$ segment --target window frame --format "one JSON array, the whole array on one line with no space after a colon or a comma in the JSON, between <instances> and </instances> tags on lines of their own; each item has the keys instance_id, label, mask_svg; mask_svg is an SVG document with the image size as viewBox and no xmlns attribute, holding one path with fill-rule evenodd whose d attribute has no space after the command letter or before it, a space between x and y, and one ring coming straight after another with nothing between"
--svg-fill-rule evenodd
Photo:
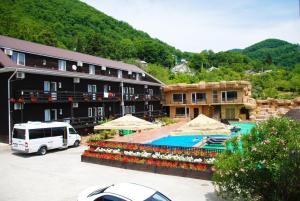
<instances>
[{"instance_id":1,"label":"window frame","mask_svg":"<svg viewBox=\"0 0 300 201\"><path fill-rule=\"evenodd\" d=\"M58 70L62 71L66 71L66 65L67 67L66 60L58 60ZM61 65L64 64L63 66Z\"/></svg>"},{"instance_id":2,"label":"window frame","mask_svg":"<svg viewBox=\"0 0 300 201\"><path fill-rule=\"evenodd\" d=\"M95 72L95 66L93 65L89 65L89 74L91 75L95 75L96 70Z\"/></svg>"},{"instance_id":3,"label":"window frame","mask_svg":"<svg viewBox=\"0 0 300 201\"><path fill-rule=\"evenodd\" d=\"M173 102L184 103L186 100L186 93L174 93L173 92L172 97ZM181 100L180 101L174 100L174 95L181 95Z\"/></svg>"}]
</instances>

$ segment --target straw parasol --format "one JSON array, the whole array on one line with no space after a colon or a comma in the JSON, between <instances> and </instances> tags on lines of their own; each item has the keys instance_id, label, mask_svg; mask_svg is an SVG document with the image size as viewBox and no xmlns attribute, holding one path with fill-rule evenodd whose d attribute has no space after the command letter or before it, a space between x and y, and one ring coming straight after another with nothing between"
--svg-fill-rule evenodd
<instances>
[{"instance_id":1,"label":"straw parasol","mask_svg":"<svg viewBox=\"0 0 300 201\"><path fill-rule=\"evenodd\" d=\"M158 125L133 116L130 114L128 114L124 116L111 121L94 127L95 130L108 129L113 129L122 130L120 129L129 130L140 130L157 128L160 126Z\"/></svg>"},{"instance_id":2,"label":"straw parasol","mask_svg":"<svg viewBox=\"0 0 300 201\"><path fill-rule=\"evenodd\" d=\"M171 131L171 135L195 135L214 134L219 134L223 135L226 134L230 134L230 129L224 124L214 119L208 117L202 114L200 114L200 115L191 121L177 129L172 132Z\"/></svg>"}]
</instances>

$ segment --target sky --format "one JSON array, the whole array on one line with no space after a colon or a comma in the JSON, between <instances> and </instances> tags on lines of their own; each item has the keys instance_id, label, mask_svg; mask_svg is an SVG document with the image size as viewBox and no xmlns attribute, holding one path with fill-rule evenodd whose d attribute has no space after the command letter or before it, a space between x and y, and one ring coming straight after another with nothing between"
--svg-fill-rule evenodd
<instances>
[{"instance_id":1,"label":"sky","mask_svg":"<svg viewBox=\"0 0 300 201\"><path fill-rule=\"evenodd\" d=\"M276 38L288 41L294 43L300 43L300 8L299 6L300 0L81 0L114 18L128 23L136 29L141 30L147 33L152 37L157 38L183 51L195 52L199 52L210 49L216 52L237 48L244 48L268 38Z\"/></svg>"}]
</instances>

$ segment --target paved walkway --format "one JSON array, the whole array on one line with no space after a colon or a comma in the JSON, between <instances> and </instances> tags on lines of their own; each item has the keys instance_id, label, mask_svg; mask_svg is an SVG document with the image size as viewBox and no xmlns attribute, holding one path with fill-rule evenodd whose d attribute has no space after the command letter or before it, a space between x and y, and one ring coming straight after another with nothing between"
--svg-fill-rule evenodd
<instances>
[{"instance_id":1,"label":"paved walkway","mask_svg":"<svg viewBox=\"0 0 300 201\"><path fill-rule=\"evenodd\" d=\"M175 201L219 201L216 195L211 181L181 177L144 172L86 163L80 162L80 154L88 147L81 146L77 148L70 148L66 150L59 150L51 151L44 156L31 154L27 155L21 154L13 154L8 146L4 146L5 150L0 150L0 170L1 174L0 185L0 201L32 201L36 200L41 201L75 201L79 192L90 186L99 185L107 185L124 182L131 182L151 187L160 191Z\"/></svg>"},{"instance_id":2,"label":"paved walkway","mask_svg":"<svg viewBox=\"0 0 300 201\"><path fill-rule=\"evenodd\" d=\"M117 135L113 138L109 140L112 141L125 142L138 143L144 143L152 141L156 139L158 139L164 136L166 136L170 134L170 132L178 128L186 123L186 120L185 120L180 121L180 122L166 126L156 129L145 131L124 136L121 136Z\"/></svg>"}]
</instances>

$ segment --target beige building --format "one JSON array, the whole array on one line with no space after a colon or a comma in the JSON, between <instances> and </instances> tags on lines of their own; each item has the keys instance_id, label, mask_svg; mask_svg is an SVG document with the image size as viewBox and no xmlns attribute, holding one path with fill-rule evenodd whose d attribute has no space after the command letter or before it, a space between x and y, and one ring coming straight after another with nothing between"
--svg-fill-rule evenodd
<instances>
[{"instance_id":1,"label":"beige building","mask_svg":"<svg viewBox=\"0 0 300 201\"><path fill-rule=\"evenodd\" d=\"M217 119L221 119L234 120L239 119L246 120L250 118L250 114L256 105L255 100L251 98L251 84L247 81L223 81L219 82L202 82L195 84L180 84L168 85L163 87L164 97L163 103L171 118L194 118L201 114Z\"/></svg>"}]
</instances>

